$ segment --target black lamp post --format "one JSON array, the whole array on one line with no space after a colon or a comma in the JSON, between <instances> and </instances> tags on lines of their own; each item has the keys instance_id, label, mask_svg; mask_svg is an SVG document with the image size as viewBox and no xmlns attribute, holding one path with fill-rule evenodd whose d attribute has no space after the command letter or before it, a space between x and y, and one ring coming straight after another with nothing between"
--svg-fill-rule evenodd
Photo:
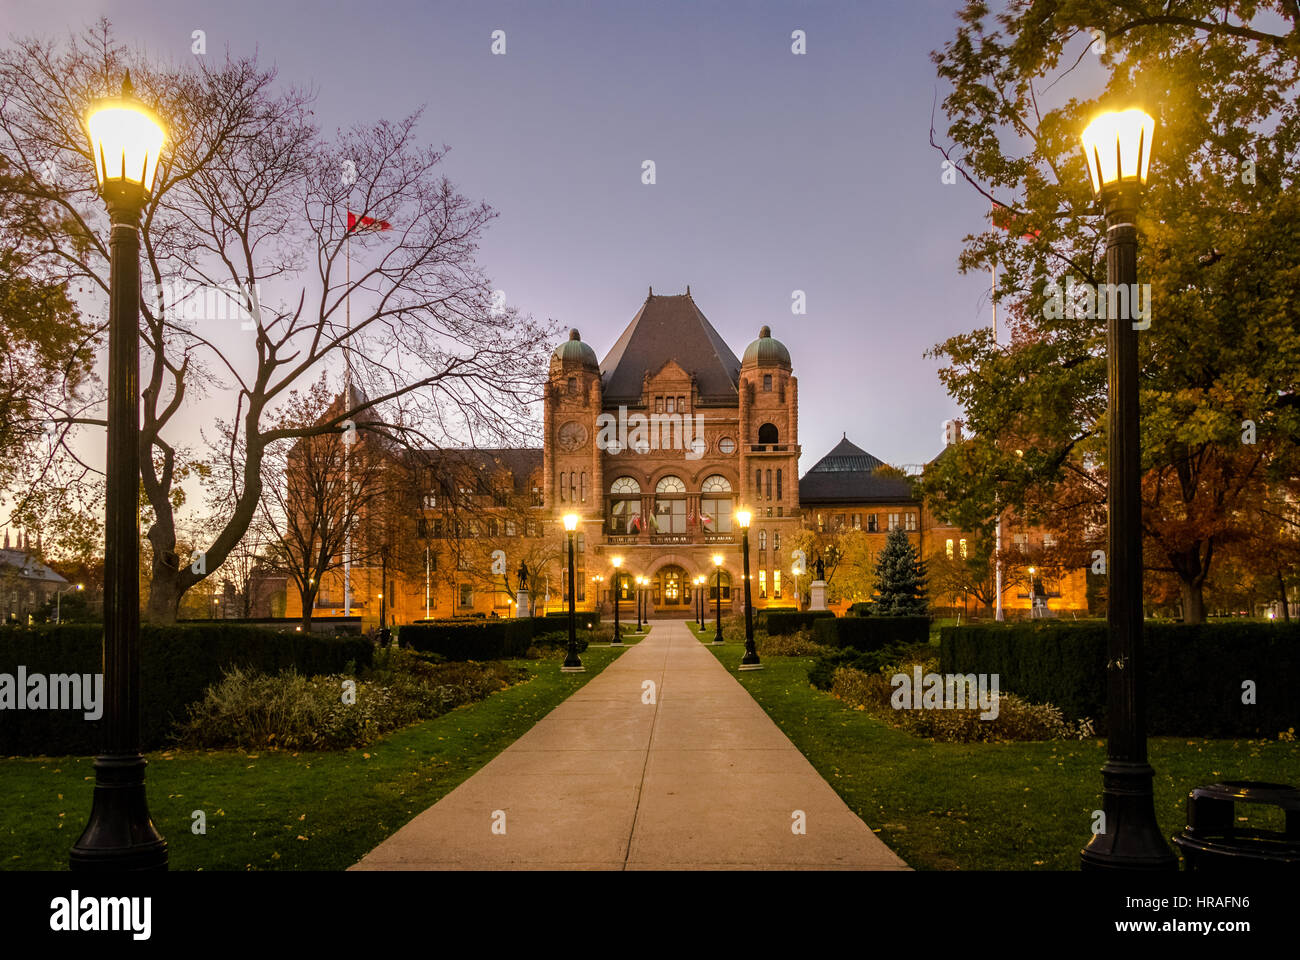
<instances>
[{"instance_id":1,"label":"black lamp post","mask_svg":"<svg viewBox=\"0 0 1300 960\"><path fill-rule=\"evenodd\" d=\"M752 514L746 510L737 511L736 517L742 532L742 548L745 610L745 653L740 663L739 670L757 670L763 668L756 651L754 637L750 582L748 531Z\"/></svg>"},{"instance_id":2,"label":"black lamp post","mask_svg":"<svg viewBox=\"0 0 1300 960\"><path fill-rule=\"evenodd\" d=\"M722 566L724 558L721 554L715 554L712 559L715 566L715 597L716 601L715 616L715 633L714 644L720 644L724 642L720 621L721 615L721 578Z\"/></svg>"},{"instance_id":3,"label":"black lamp post","mask_svg":"<svg viewBox=\"0 0 1300 960\"><path fill-rule=\"evenodd\" d=\"M643 593L642 588L644 579L641 575L637 575L635 580L636 588L637 629L637 633L640 634L642 630L642 622L641 618L642 610L642 599Z\"/></svg>"},{"instance_id":4,"label":"black lamp post","mask_svg":"<svg viewBox=\"0 0 1300 960\"><path fill-rule=\"evenodd\" d=\"M1108 306L1108 500L1109 521L1107 567L1109 582L1108 619L1108 757L1103 769L1104 832L1094 835L1081 853L1082 869L1141 871L1177 870L1177 860L1160 832L1154 809L1153 772L1147 758L1143 680L1142 536L1137 336L1130 316L1119 316L1118 297L1110 296ZM1107 226L1107 282L1111 291L1124 284L1123 301L1132 308L1137 279L1135 218L1148 169L1154 120L1140 109L1104 114L1093 121L1082 135L1094 191L1103 205Z\"/></svg>"},{"instance_id":5,"label":"black lamp post","mask_svg":"<svg viewBox=\"0 0 1300 960\"><path fill-rule=\"evenodd\" d=\"M614 586L613 590L614 612L614 637L612 643L621 645L620 612L620 598L622 582L621 566L622 562L622 556L616 556L611 559L614 570Z\"/></svg>"},{"instance_id":6,"label":"black lamp post","mask_svg":"<svg viewBox=\"0 0 1300 960\"><path fill-rule=\"evenodd\" d=\"M693 581L694 589L695 611L697 619L697 629L702 631L703 627L702 619L703 617L703 588L702 586L705 581L704 577L697 575Z\"/></svg>"},{"instance_id":7,"label":"black lamp post","mask_svg":"<svg viewBox=\"0 0 1300 960\"><path fill-rule=\"evenodd\" d=\"M568 534L568 650L566 658L561 667L562 672L570 673L585 672L585 668L578 655L576 639L575 586L575 568L574 535L579 519L577 515L570 513L563 517L564 527Z\"/></svg>"},{"instance_id":8,"label":"black lamp post","mask_svg":"<svg viewBox=\"0 0 1300 960\"><path fill-rule=\"evenodd\" d=\"M101 193L108 207L111 223L104 618L104 701L101 750L94 763L95 783L90 820L70 853L70 869L97 871L167 869L167 844L153 825L147 806L144 759L140 747L139 546L139 219L152 188L165 132L159 119L134 96L128 72L119 97L101 101L88 113L87 127Z\"/></svg>"}]
</instances>

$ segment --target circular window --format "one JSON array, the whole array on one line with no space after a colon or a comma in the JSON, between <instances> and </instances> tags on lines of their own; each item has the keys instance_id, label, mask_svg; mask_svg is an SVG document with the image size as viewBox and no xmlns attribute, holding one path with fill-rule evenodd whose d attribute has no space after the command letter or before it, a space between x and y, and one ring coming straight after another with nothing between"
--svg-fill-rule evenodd
<instances>
[{"instance_id":1,"label":"circular window","mask_svg":"<svg viewBox=\"0 0 1300 960\"><path fill-rule=\"evenodd\" d=\"M724 454L731 454L735 452L736 448L736 444L735 440L729 437L725 437L720 440L718 444L719 451Z\"/></svg>"}]
</instances>

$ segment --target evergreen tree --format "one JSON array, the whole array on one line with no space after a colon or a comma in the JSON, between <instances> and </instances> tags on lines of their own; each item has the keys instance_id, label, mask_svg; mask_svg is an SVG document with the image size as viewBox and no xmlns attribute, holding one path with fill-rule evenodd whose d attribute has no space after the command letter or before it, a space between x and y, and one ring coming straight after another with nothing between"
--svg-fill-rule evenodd
<instances>
[{"instance_id":1,"label":"evergreen tree","mask_svg":"<svg viewBox=\"0 0 1300 960\"><path fill-rule=\"evenodd\" d=\"M895 529L889 532L885 547L878 559L876 575L877 593L873 597L875 613L888 616L914 616L928 614L925 565L902 529Z\"/></svg>"}]
</instances>

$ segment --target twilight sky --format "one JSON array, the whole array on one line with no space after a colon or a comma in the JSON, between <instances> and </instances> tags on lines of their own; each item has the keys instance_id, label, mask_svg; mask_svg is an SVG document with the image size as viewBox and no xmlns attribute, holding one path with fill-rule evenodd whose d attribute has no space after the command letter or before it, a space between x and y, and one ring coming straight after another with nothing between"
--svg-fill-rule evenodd
<instances>
[{"instance_id":1,"label":"twilight sky","mask_svg":"<svg viewBox=\"0 0 1300 960\"><path fill-rule=\"evenodd\" d=\"M932 105L939 84L927 55L952 37L956 0L815 3L617 2L380 2L356 3L43 0L40 4L3 0L5 33L57 35L108 15L121 39L163 59L188 60L193 29L205 30L209 56L257 51L261 62L277 64L281 82L316 86L316 118L325 130L427 107L420 129L425 141L452 147L443 169L468 197L487 200L499 213L481 248L481 261L510 303L533 315L577 327L601 358L641 305L648 285L665 294L691 289L697 304L739 355L764 323L789 346L800 383L802 471L819 459L844 433L879 458L898 464L920 464L939 452L941 421L958 413L922 352L950 334L990 324L987 275L959 276L955 265L963 235L983 229L987 205L971 188L940 183L940 156L927 144ZM793 290L807 292L807 316L790 313ZM806 30L807 55L791 54L791 32ZM506 31L507 55L491 55L491 33ZM642 161L656 162L657 184L641 184ZM209 415L194 407L195 430Z\"/></svg>"}]
</instances>

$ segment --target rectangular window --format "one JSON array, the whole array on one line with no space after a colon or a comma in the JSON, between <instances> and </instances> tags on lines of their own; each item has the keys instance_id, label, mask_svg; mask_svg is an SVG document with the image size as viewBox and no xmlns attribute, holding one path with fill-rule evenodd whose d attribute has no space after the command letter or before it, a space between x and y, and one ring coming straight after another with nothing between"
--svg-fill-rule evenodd
<instances>
[{"instance_id":1,"label":"rectangular window","mask_svg":"<svg viewBox=\"0 0 1300 960\"><path fill-rule=\"evenodd\" d=\"M536 521L530 519L525 521L525 537L530 538L536 538L538 535L538 529Z\"/></svg>"},{"instance_id":2,"label":"rectangular window","mask_svg":"<svg viewBox=\"0 0 1300 960\"><path fill-rule=\"evenodd\" d=\"M507 519L505 522L505 535L508 537L515 537L517 532L516 529L516 525L514 520Z\"/></svg>"},{"instance_id":3,"label":"rectangular window","mask_svg":"<svg viewBox=\"0 0 1300 960\"><path fill-rule=\"evenodd\" d=\"M854 530L862 530L862 515L856 513L852 515L852 524Z\"/></svg>"},{"instance_id":4,"label":"rectangular window","mask_svg":"<svg viewBox=\"0 0 1300 960\"><path fill-rule=\"evenodd\" d=\"M565 502L566 498L566 474L562 471L559 476L559 498L561 502Z\"/></svg>"},{"instance_id":5,"label":"rectangular window","mask_svg":"<svg viewBox=\"0 0 1300 960\"><path fill-rule=\"evenodd\" d=\"M461 583L459 586L459 606L464 607L472 607L474 602L472 585L468 583Z\"/></svg>"},{"instance_id":6,"label":"rectangular window","mask_svg":"<svg viewBox=\"0 0 1300 960\"><path fill-rule=\"evenodd\" d=\"M817 528L819 533L824 531L824 518L822 514L817 514Z\"/></svg>"},{"instance_id":7,"label":"rectangular window","mask_svg":"<svg viewBox=\"0 0 1300 960\"><path fill-rule=\"evenodd\" d=\"M782 469L777 469L776 474L776 499L779 501L783 499Z\"/></svg>"},{"instance_id":8,"label":"rectangular window","mask_svg":"<svg viewBox=\"0 0 1300 960\"><path fill-rule=\"evenodd\" d=\"M764 392L770 392L772 389L772 374L765 374L763 378L763 388Z\"/></svg>"},{"instance_id":9,"label":"rectangular window","mask_svg":"<svg viewBox=\"0 0 1300 960\"><path fill-rule=\"evenodd\" d=\"M686 410L685 401L684 403L685 398L681 396L677 397L677 406L679 412L685 412Z\"/></svg>"},{"instance_id":10,"label":"rectangular window","mask_svg":"<svg viewBox=\"0 0 1300 960\"><path fill-rule=\"evenodd\" d=\"M766 570L759 570L759 599L765 599L767 595L766 592Z\"/></svg>"},{"instance_id":11,"label":"rectangular window","mask_svg":"<svg viewBox=\"0 0 1300 960\"><path fill-rule=\"evenodd\" d=\"M443 518L439 517L433 519L433 538L440 539L444 537Z\"/></svg>"},{"instance_id":12,"label":"rectangular window","mask_svg":"<svg viewBox=\"0 0 1300 960\"><path fill-rule=\"evenodd\" d=\"M580 486L579 488L580 502L585 503L587 498L586 495L587 492L586 487L586 475L584 470L580 475Z\"/></svg>"},{"instance_id":13,"label":"rectangular window","mask_svg":"<svg viewBox=\"0 0 1300 960\"><path fill-rule=\"evenodd\" d=\"M1043 546L1045 550L1053 548L1057 545L1057 541L1053 535L1046 533L1042 537Z\"/></svg>"},{"instance_id":14,"label":"rectangular window","mask_svg":"<svg viewBox=\"0 0 1300 960\"><path fill-rule=\"evenodd\" d=\"M576 535L576 553L580 555L585 553L585 535L580 533Z\"/></svg>"},{"instance_id":15,"label":"rectangular window","mask_svg":"<svg viewBox=\"0 0 1300 960\"><path fill-rule=\"evenodd\" d=\"M671 413L676 412L675 397L670 396L666 398L666 412Z\"/></svg>"},{"instance_id":16,"label":"rectangular window","mask_svg":"<svg viewBox=\"0 0 1300 960\"><path fill-rule=\"evenodd\" d=\"M778 505L777 510L776 514L778 518L783 516L783 507Z\"/></svg>"},{"instance_id":17,"label":"rectangular window","mask_svg":"<svg viewBox=\"0 0 1300 960\"><path fill-rule=\"evenodd\" d=\"M766 472L766 499L771 500L772 498L772 472L769 468Z\"/></svg>"},{"instance_id":18,"label":"rectangular window","mask_svg":"<svg viewBox=\"0 0 1300 960\"><path fill-rule=\"evenodd\" d=\"M909 512L905 514L906 528L909 531L917 531L917 514L914 512Z\"/></svg>"},{"instance_id":19,"label":"rectangular window","mask_svg":"<svg viewBox=\"0 0 1300 960\"><path fill-rule=\"evenodd\" d=\"M1028 536L1025 534L1014 534L1013 541L1016 551L1023 555L1028 553Z\"/></svg>"},{"instance_id":20,"label":"rectangular window","mask_svg":"<svg viewBox=\"0 0 1300 960\"><path fill-rule=\"evenodd\" d=\"M774 598L780 599L782 595L781 590L781 572L778 568L773 571L773 592Z\"/></svg>"},{"instance_id":21,"label":"rectangular window","mask_svg":"<svg viewBox=\"0 0 1300 960\"><path fill-rule=\"evenodd\" d=\"M838 532L844 529L845 523L845 515L836 515L834 519L834 530Z\"/></svg>"},{"instance_id":22,"label":"rectangular window","mask_svg":"<svg viewBox=\"0 0 1300 960\"><path fill-rule=\"evenodd\" d=\"M428 524L426 518L419 518L417 521L417 537L422 538L427 538L428 534Z\"/></svg>"},{"instance_id":23,"label":"rectangular window","mask_svg":"<svg viewBox=\"0 0 1300 960\"><path fill-rule=\"evenodd\" d=\"M655 412L663 413L664 409L664 398L661 396L657 396L655 399Z\"/></svg>"},{"instance_id":24,"label":"rectangular window","mask_svg":"<svg viewBox=\"0 0 1300 960\"><path fill-rule=\"evenodd\" d=\"M967 558L967 539L961 539L959 545L960 550L960 554L963 559Z\"/></svg>"},{"instance_id":25,"label":"rectangular window","mask_svg":"<svg viewBox=\"0 0 1300 960\"><path fill-rule=\"evenodd\" d=\"M773 531L773 549L778 551L781 547L781 536L779 531Z\"/></svg>"},{"instance_id":26,"label":"rectangular window","mask_svg":"<svg viewBox=\"0 0 1300 960\"><path fill-rule=\"evenodd\" d=\"M954 559L954 539L947 539L946 544L946 555L949 560Z\"/></svg>"},{"instance_id":27,"label":"rectangular window","mask_svg":"<svg viewBox=\"0 0 1300 960\"><path fill-rule=\"evenodd\" d=\"M888 516L888 529L890 532L899 528L899 513L890 513Z\"/></svg>"},{"instance_id":28,"label":"rectangular window","mask_svg":"<svg viewBox=\"0 0 1300 960\"><path fill-rule=\"evenodd\" d=\"M755 499L762 497L762 469L760 468L756 469L755 482Z\"/></svg>"},{"instance_id":29,"label":"rectangular window","mask_svg":"<svg viewBox=\"0 0 1300 960\"><path fill-rule=\"evenodd\" d=\"M867 519L868 521L868 526L867 528L868 532L878 532L878 523L877 514L872 513L868 515Z\"/></svg>"}]
</instances>

